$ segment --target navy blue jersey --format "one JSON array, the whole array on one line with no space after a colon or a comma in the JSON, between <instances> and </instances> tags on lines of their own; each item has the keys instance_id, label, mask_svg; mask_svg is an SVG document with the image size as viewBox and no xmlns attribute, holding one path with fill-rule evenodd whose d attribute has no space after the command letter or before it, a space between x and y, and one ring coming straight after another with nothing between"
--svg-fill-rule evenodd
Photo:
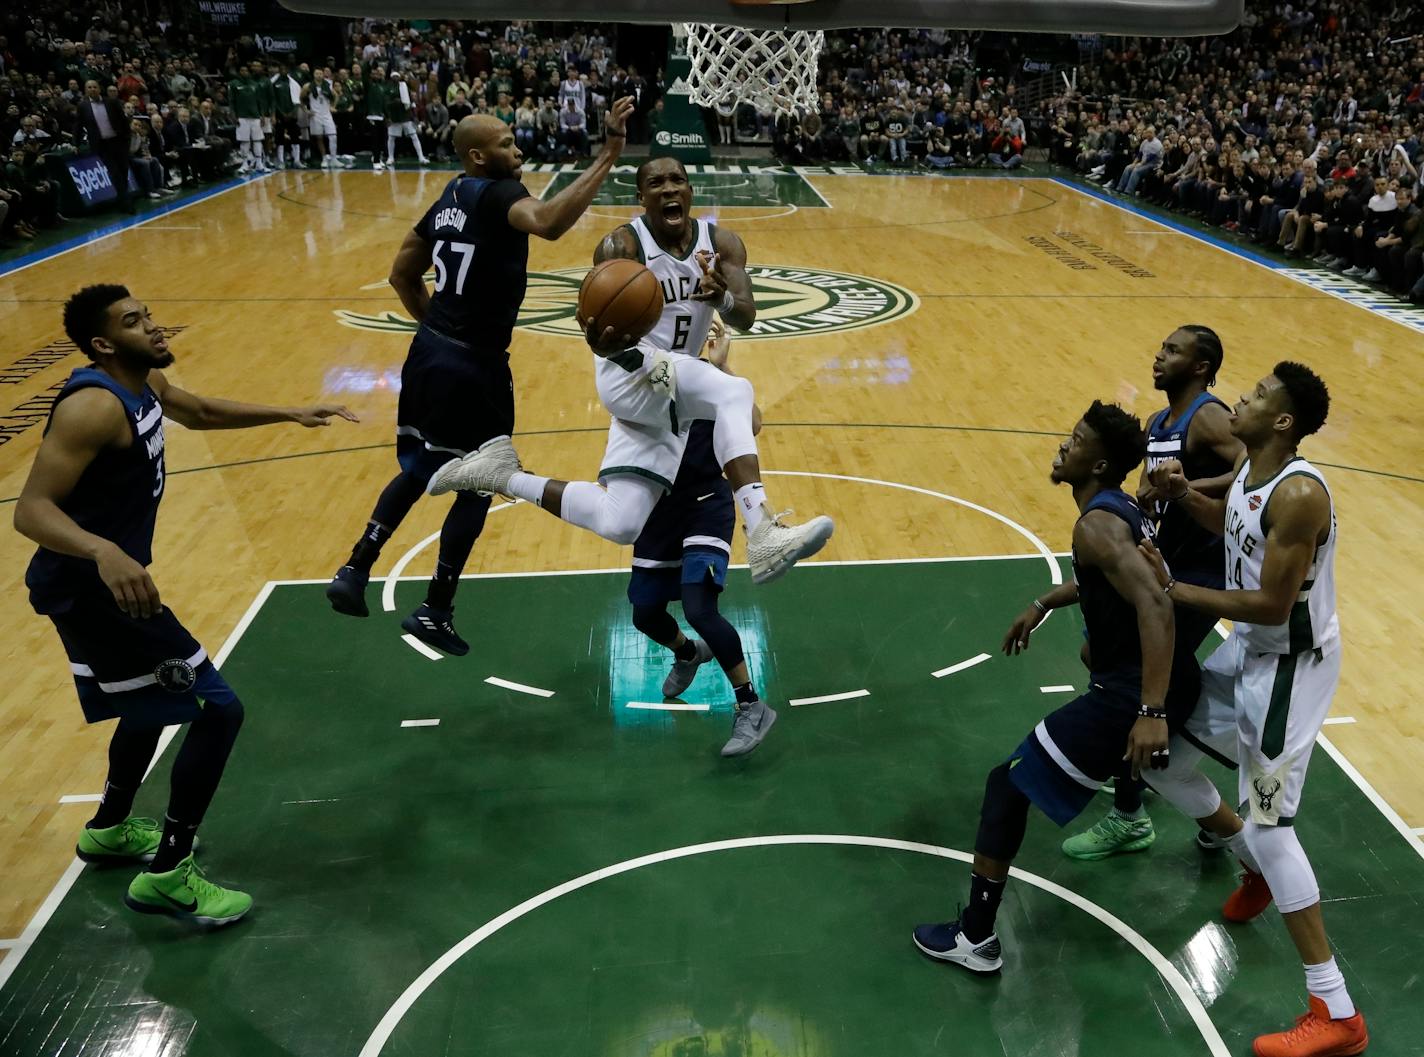
<instances>
[{"instance_id":1,"label":"navy blue jersey","mask_svg":"<svg viewBox=\"0 0 1424 1057\"><path fill-rule=\"evenodd\" d=\"M673 492L699 491L705 492L717 489L726 484L722 469L717 460L713 444L714 422L698 420L691 425L682 461L673 484Z\"/></svg>"},{"instance_id":2,"label":"navy blue jersey","mask_svg":"<svg viewBox=\"0 0 1424 1057\"><path fill-rule=\"evenodd\" d=\"M1223 586L1225 556L1223 538L1200 525L1177 503L1156 501L1153 514L1157 523L1155 542L1176 578L1198 585L1219 588ZM1191 422L1197 412L1208 404L1226 405L1211 394L1203 392L1196 398L1179 419L1170 422L1171 407L1164 409L1151 419L1149 426L1147 464L1150 469L1169 459L1180 459L1188 481L1216 477L1231 471L1233 465L1209 449L1196 453L1188 453L1187 442Z\"/></svg>"},{"instance_id":3,"label":"navy blue jersey","mask_svg":"<svg viewBox=\"0 0 1424 1057\"><path fill-rule=\"evenodd\" d=\"M1121 686L1130 681L1140 685L1142 661L1141 648L1135 607L1119 594L1102 571L1092 566L1081 565L1075 550L1073 556L1073 569L1079 592L1079 604L1086 626L1093 679ZM1151 535L1148 521L1134 500L1119 488L1101 491L1091 499L1080 518L1096 510L1105 510L1120 518L1129 526L1135 543Z\"/></svg>"},{"instance_id":4,"label":"navy blue jersey","mask_svg":"<svg viewBox=\"0 0 1424 1057\"><path fill-rule=\"evenodd\" d=\"M149 566L157 511L165 486L163 411L156 395L148 386L137 396L106 373L90 366L74 370L56 399L55 406L82 388L102 388L111 392L122 402L133 438L129 447L103 449L89 465L59 508L86 531L112 541L137 562ZM75 598L95 589L105 590L93 561L57 553L40 547L32 559L25 578L32 604L38 613L53 614L68 611Z\"/></svg>"},{"instance_id":5,"label":"navy blue jersey","mask_svg":"<svg viewBox=\"0 0 1424 1057\"><path fill-rule=\"evenodd\" d=\"M509 208L530 194L516 178L493 180L458 175L449 184L413 230L431 246L435 283L425 324L480 351L506 351L527 289L528 235L509 224Z\"/></svg>"}]
</instances>

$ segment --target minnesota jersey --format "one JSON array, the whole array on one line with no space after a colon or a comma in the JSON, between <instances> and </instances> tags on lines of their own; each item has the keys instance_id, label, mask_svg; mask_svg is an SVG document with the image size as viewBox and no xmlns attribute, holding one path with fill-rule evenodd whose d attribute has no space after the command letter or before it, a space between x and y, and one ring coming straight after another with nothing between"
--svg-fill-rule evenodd
<instances>
[{"instance_id":1,"label":"minnesota jersey","mask_svg":"<svg viewBox=\"0 0 1424 1057\"><path fill-rule=\"evenodd\" d=\"M1199 524L1178 504L1163 500L1154 504L1153 515L1157 523L1155 543L1166 559L1174 577L1188 583L1215 588L1221 587L1224 552L1222 538ZM1170 420L1171 408L1164 408L1149 423L1146 467L1150 470L1168 460L1180 460L1188 481L1218 477L1230 471L1231 465L1210 449L1194 454L1187 451L1187 441L1192 421L1199 410L1208 404L1226 405L1208 393L1202 392L1176 421Z\"/></svg>"},{"instance_id":2,"label":"minnesota jersey","mask_svg":"<svg viewBox=\"0 0 1424 1057\"><path fill-rule=\"evenodd\" d=\"M662 349L695 357L700 355L716 309L712 303L692 300L703 274L696 258L699 251L713 254L714 227L704 221L694 219L689 221L696 226L696 236L685 257L680 258L659 246L642 217L637 217L629 226L638 239L643 262L656 276L663 291L664 307L661 319L645 340Z\"/></svg>"},{"instance_id":3,"label":"minnesota jersey","mask_svg":"<svg viewBox=\"0 0 1424 1057\"><path fill-rule=\"evenodd\" d=\"M1110 683L1115 689L1140 686L1142 661L1136 611L1133 605L1120 595L1102 571L1093 566L1081 565L1075 551L1072 557L1074 575L1079 591L1079 605L1086 627L1093 680ZM1149 522L1134 500L1118 488L1100 492L1092 498L1079 519L1096 510L1105 510L1126 522L1136 543L1151 536Z\"/></svg>"},{"instance_id":4,"label":"minnesota jersey","mask_svg":"<svg viewBox=\"0 0 1424 1057\"><path fill-rule=\"evenodd\" d=\"M1334 581L1334 562L1337 534L1333 497L1330 501L1330 528L1326 541L1317 547L1311 565L1285 625L1261 625L1236 622L1233 629L1251 651L1288 655L1333 647L1339 640ZM1250 483L1251 463L1246 460L1233 483L1227 497L1225 544L1226 558L1226 586L1228 590L1259 590L1272 495L1282 482L1298 475L1313 477L1330 495L1321 473L1304 459L1295 456L1272 479L1255 486Z\"/></svg>"},{"instance_id":5,"label":"minnesota jersey","mask_svg":"<svg viewBox=\"0 0 1424 1057\"><path fill-rule=\"evenodd\" d=\"M144 567L151 563L153 535L157 511L165 486L163 410L154 391L146 386L141 394L133 394L109 375L91 366L75 369L54 402L56 406L82 388L104 388L122 402L133 439L129 447L104 449L88 466L59 508L88 532L113 542ZM96 588L104 590L94 562L40 547L32 558L25 577L33 607L40 614L65 613L76 597Z\"/></svg>"},{"instance_id":6,"label":"minnesota jersey","mask_svg":"<svg viewBox=\"0 0 1424 1057\"><path fill-rule=\"evenodd\" d=\"M425 324L444 335L480 351L506 351L527 289L528 234L513 227L507 218L511 207L529 193L516 178L494 180L459 175L450 181L439 198L414 228L416 234L431 245L435 280Z\"/></svg>"}]
</instances>

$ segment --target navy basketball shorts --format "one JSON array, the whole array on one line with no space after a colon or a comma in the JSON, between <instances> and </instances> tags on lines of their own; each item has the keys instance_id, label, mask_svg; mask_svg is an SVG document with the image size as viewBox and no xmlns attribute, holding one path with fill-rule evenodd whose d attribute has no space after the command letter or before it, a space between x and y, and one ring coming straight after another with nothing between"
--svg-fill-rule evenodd
<instances>
[{"instance_id":1,"label":"navy basketball shorts","mask_svg":"<svg viewBox=\"0 0 1424 1057\"><path fill-rule=\"evenodd\" d=\"M709 575L718 590L725 585L736 513L731 490L725 479L716 478L695 487L677 487L659 501L634 546L633 567L628 589L628 600L636 606L654 606L680 600L682 585L704 583Z\"/></svg>"},{"instance_id":2,"label":"navy basketball shorts","mask_svg":"<svg viewBox=\"0 0 1424 1057\"><path fill-rule=\"evenodd\" d=\"M1087 691L1044 718L1009 757L1010 776L1017 788L1059 826L1067 825L1084 810L1106 780L1121 773L1128 735L1138 717L1139 694L1136 689L1118 690L1093 681Z\"/></svg>"},{"instance_id":3,"label":"navy basketball shorts","mask_svg":"<svg viewBox=\"0 0 1424 1057\"><path fill-rule=\"evenodd\" d=\"M200 716L203 700L225 703L237 697L193 637L169 608L145 620L125 614L106 590L82 595L63 613L50 614L68 657L81 706L88 724L118 718L159 726L188 722Z\"/></svg>"},{"instance_id":4,"label":"navy basketball shorts","mask_svg":"<svg viewBox=\"0 0 1424 1057\"><path fill-rule=\"evenodd\" d=\"M514 428L514 394L507 352L481 351L422 325L412 341L403 369L397 421L397 456L403 470L427 478L452 459L462 457L498 435L512 435Z\"/></svg>"}]
</instances>

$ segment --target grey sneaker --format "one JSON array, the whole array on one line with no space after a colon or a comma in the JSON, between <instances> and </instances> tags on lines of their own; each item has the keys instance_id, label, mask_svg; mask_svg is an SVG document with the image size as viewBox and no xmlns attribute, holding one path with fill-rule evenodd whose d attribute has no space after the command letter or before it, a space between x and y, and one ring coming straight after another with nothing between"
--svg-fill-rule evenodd
<instances>
[{"instance_id":1,"label":"grey sneaker","mask_svg":"<svg viewBox=\"0 0 1424 1057\"><path fill-rule=\"evenodd\" d=\"M427 487L427 494L434 496L453 491L472 491L484 494L502 493L508 486L510 478L522 468L510 436L500 436L487 441L474 452L445 464L432 477Z\"/></svg>"},{"instance_id":2,"label":"grey sneaker","mask_svg":"<svg viewBox=\"0 0 1424 1057\"><path fill-rule=\"evenodd\" d=\"M711 649L703 640L694 640L695 656L689 661L674 660L673 666L662 687L664 698L675 698L685 691L692 682L700 666L714 657Z\"/></svg>"},{"instance_id":3,"label":"grey sneaker","mask_svg":"<svg viewBox=\"0 0 1424 1057\"><path fill-rule=\"evenodd\" d=\"M793 526L781 524L780 518L785 515L779 514L762 520L754 530L747 533L748 562L754 584L768 583L785 574L797 561L817 553L832 536L834 525L829 517L819 516L801 525Z\"/></svg>"},{"instance_id":4,"label":"grey sneaker","mask_svg":"<svg viewBox=\"0 0 1424 1057\"><path fill-rule=\"evenodd\" d=\"M758 700L746 705L738 705L733 724L733 733L721 750L720 755L724 757L740 756L750 753L760 744L776 721L777 712Z\"/></svg>"}]
</instances>

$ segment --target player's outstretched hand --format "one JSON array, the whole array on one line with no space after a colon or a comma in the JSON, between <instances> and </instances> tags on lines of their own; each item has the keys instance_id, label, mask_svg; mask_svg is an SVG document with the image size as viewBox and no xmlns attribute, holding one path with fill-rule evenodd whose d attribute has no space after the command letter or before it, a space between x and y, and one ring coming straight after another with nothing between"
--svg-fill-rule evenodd
<instances>
[{"instance_id":1,"label":"player's outstretched hand","mask_svg":"<svg viewBox=\"0 0 1424 1057\"><path fill-rule=\"evenodd\" d=\"M1131 762L1134 780L1143 772L1150 769L1165 769L1169 763L1168 744L1169 734L1166 720L1142 716L1137 719L1129 733L1126 752L1123 759Z\"/></svg>"},{"instance_id":2,"label":"player's outstretched hand","mask_svg":"<svg viewBox=\"0 0 1424 1057\"><path fill-rule=\"evenodd\" d=\"M1164 557L1150 539L1143 539L1138 545L1139 551L1147 561L1157 579L1158 585L1164 589L1171 583L1172 579L1171 573Z\"/></svg>"},{"instance_id":3,"label":"player's outstretched hand","mask_svg":"<svg viewBox=\"0 0 1424 1057\"><path fill-rule=\"evenodd\" d=\"M119 608L131 617L146 619L162 611L159 592L145 568L117 546L113 545L99 556L96 563L99 576L112 593Z\"/></svg>"},{"instance_id":4,"label":"player's outstretched hand","mask_svg":"<svg viewBox=\"0 0 1424 1057\"><path fill-rule=\"evenodd\" d=\"M1040 613L1036 607L1029 605L1015 620L1006 634L1002 644L1002 652L1009 656L1028 650L1031 632L1044 620L1046 614Z\"/></svg>"},{"instance_id":5,"label":"player's outstretched hand","mask_svg":"<svg viewBox=\"0 0 1424 1057\"><path fill-rule=\"evenodd\" d=\"M354 423L361 421L358 417L344 405L334 405L325 404L304 408L298 408L293 410L293 421L307 428L330 426L330 418L338 417Z\"/></svg>"},{"instance_id":6,"label":"player's outstretched hand","mask_svg":"<svg viewBox=\"0 0 1424 1057\"><path fill-rule=\"evenodd\" d=\"M696 253L696 259L703 273L697 289L691 296L693 300L701 301L721 302L727 291L727 281L720 269L719 256L703 250Z\"/></svg>"},{"instance_id":7,"label":"player's outstretched hand","mask_svg":"<svg viewBox=\"0 0 1424 1057\"><path fill-rule=\"evenodd\" d=\"M596 328L596 320L590 320L585 326L585 338L591 349L599 356L608 356L632 347L637 343L630 334L617 334L613 327L607 327L599 334Z\"/></svg>"},{"instance_id":8,"label":"player's outstretched hand","mask_svg":"<svg viewBox=\"0 0 1424 1057\"><path fill-rule=\"evenodd\" d=\"M625 96L614 101L610 110L604 113L605 149L616 153L621 151L626 142L626 122L634 110L634 101L632 96Z\"/></svg>"},{"instance_id":9,"label":"player's outstretched hand","mask_svg":"<svg viewBox=\"0 0 1424 1057\"><path fill-rule=\"evenodd\" d=\"M1180 460L1170 459L1164 461L1149 471L1148 480L1155 490L1159 499L1181 498L1190 487Z\"/></svg>"},{"instance_id":10,"label":"player's outstretched hand","mask_svg":"<svg viewBox=\"0 0 1424 1057\"><path fill-rule=\"evenodd\" d=\"M728 365L731 341L731 334L729 329L720 318L714 317L709 328L708 336L704 348L704 352L708 360L720 370L731 374Z\"/></svg>"}]
</instances>

